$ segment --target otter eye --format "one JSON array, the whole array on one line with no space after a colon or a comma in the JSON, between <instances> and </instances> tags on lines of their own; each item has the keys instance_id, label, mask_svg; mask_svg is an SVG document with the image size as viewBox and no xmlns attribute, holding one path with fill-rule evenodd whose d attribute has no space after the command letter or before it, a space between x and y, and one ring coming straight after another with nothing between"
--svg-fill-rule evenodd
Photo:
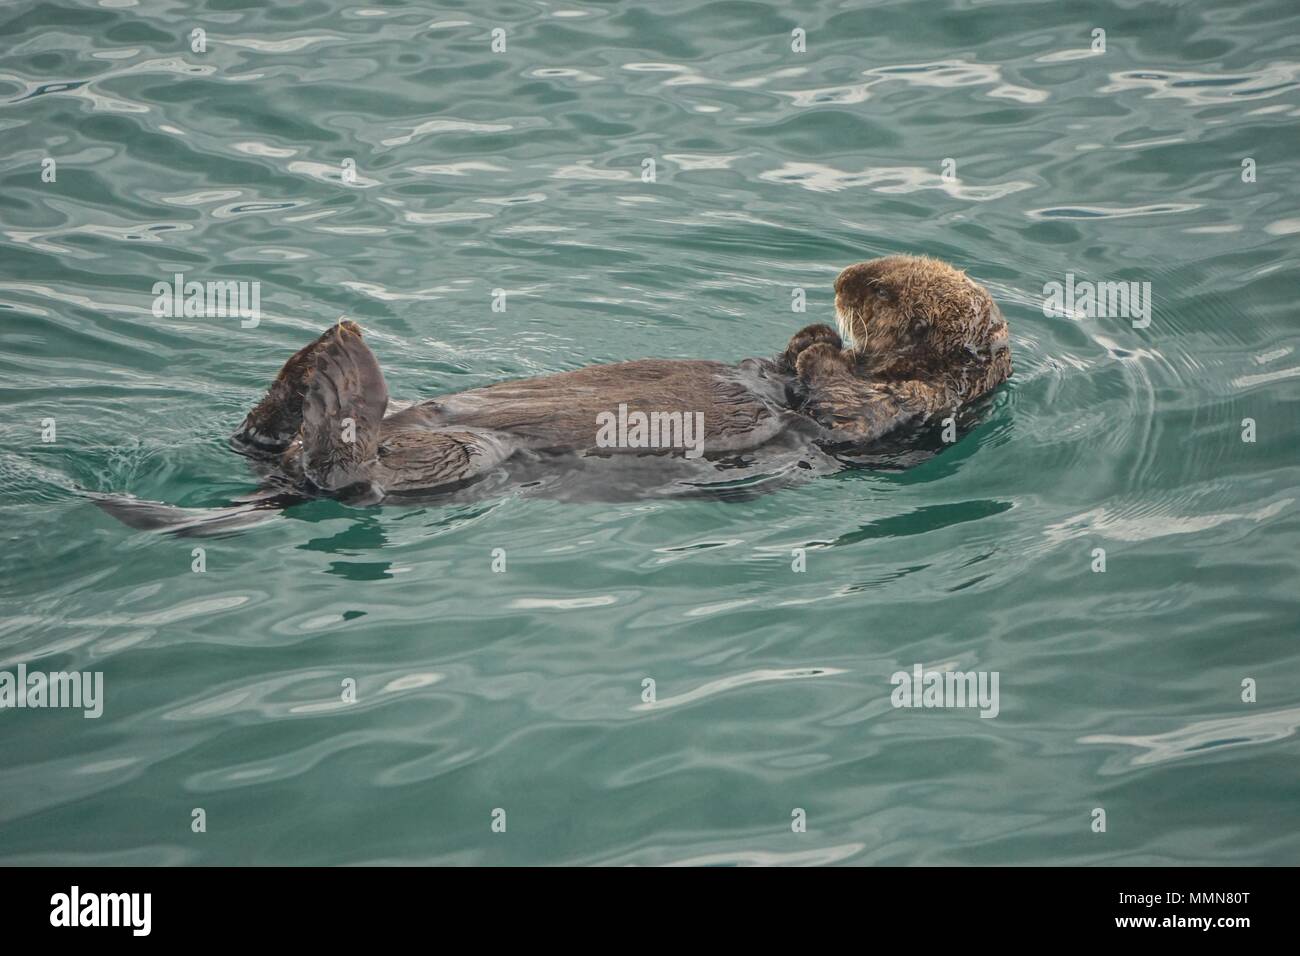
<instances>
[{"instance_id":1,"label":"otter eye","mask_svg":"<svg viewBox=\"0 0 1300 956\"><path fill-rule=\"evenodd\" d=\"M882 285L876 285L874 288L874 293L877 299L884 301L888 301L890 297L888 289Z\"/></svg>"}]
</instances>

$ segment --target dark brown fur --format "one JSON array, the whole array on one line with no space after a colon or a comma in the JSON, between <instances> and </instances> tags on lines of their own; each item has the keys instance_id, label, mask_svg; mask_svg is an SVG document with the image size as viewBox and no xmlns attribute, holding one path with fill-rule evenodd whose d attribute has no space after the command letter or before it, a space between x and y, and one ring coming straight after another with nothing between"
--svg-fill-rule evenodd
<instances>
[{"instance_id":1,"label":"dark brown fur","mask_svg":"<svg viewBox=\"0 0 1300 956\"><path fill-rule=\"evenodd\" d=\"M819 324L801 330L775 360L749 360L736 366L711 361L639 360L494 385L445 396L387 415L388 394L379 366L354 322L341 322L292 357L233 438L238 448L253 455L280 455L280 468L291 480L328 494L368 484L376 494L437 487L467 481L523 452L595 454L681 454L681 449L597 449L597 416L626 405L629 410L703 413L706 452L712 456L757 448L788 429L802 427L829 441L871 442L893 430L953 410L996 387L1011 374L1006 324L987 291L947 264L928 258L896 256L850 266L836 279L836 307L841 329L853 344L847 350L835 329ZM344 422L354 426L355 437L344 437Z\"/></svg>"}]
</instances>

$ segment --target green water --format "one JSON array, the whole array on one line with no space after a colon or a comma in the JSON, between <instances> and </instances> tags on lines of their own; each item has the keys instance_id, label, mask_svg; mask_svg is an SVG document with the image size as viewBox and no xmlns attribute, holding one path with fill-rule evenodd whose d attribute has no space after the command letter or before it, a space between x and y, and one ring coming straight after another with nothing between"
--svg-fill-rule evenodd
<instances>
[{"instance_id":1,"label":"green water","mask_svg":"<svg viewBox=\"0 0 1300 956\"><path fill-rule=\"evenodd\" d=\"M1297 331L1300 15L1291 0L1208 3L468 3L100 2L0 4L0 669L102 671L105 712L0 709L0 861L7 863L417 863L1277 864L1298 862L1300 362ZM984 424L934 460L903 474L844 472L749 501L577 504L511 497L474 506L354 509L320 500L239 534L196 540L131 531L89 504L82 491L123 492L191 507L218 505L254 486L223 440L289 354L343 313L363 324L397 398L423 397L518 377L643 356L726 359L775 353L803 323L831 319L830 282L845 264L899 250L943 256L988 285L1011 323L1017 374ZM918 664L1000 674L1000 711L893 708L890 675ZM261 320L154 318L151 287L174 275L260 282ZM1043 287L1066 278L1152 283L1152 319L1045 317ZM792 288L807 289L808 314L791 313Z\"/></svg>"}]
</instances>

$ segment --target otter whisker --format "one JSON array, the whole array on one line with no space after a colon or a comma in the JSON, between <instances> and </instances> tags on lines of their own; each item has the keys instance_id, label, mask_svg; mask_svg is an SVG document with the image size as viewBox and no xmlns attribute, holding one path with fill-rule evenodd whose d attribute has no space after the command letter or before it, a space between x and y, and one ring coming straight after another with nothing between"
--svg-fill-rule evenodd
<instances>
[{"instance_id":1,"label":"otter whisker","mask_svg":"<svg viewBox=\"0 0 1300 956\"><path fill-rule=\"evenodd\" d=\"M858 331L864 326L861 318L854 310L847 313L837 305L836 310L836 318L839 331L846 345L851 351L860 352L864 351L866 347L866 336Z\"/></svg>"}]
</instances>

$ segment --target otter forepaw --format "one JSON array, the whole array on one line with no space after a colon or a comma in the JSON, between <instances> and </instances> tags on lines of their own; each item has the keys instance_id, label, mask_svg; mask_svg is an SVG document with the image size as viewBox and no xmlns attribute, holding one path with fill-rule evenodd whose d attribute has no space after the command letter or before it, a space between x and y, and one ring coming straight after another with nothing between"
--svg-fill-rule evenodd
<instances>
[{"instance_id":1,"label":"otter forepaw","mask_svg":"<svg viewBox=\"0 0 1300 956\"><path fill-rule=\"evenodd\" d=\"M806 348L799 354L795 363L795 371L799 379L807 385L824 376L850 371L853 363L839 347L828 342L819 342Z\"/></svg>"},{"instance_id":2,"label":"otter forepaw","mask_svg":"<svg viewBox=\"0 0 1300 956\"><path fill-rule=\"evenodd\" d=\"M795 371L798 358L807 349L818 344L827 344L838 350L843 348L841 337L836 330L825 324L819 323L805 327L793 336L778 362L783 370L791 373Z\"/></svg>"}]
</instances>

